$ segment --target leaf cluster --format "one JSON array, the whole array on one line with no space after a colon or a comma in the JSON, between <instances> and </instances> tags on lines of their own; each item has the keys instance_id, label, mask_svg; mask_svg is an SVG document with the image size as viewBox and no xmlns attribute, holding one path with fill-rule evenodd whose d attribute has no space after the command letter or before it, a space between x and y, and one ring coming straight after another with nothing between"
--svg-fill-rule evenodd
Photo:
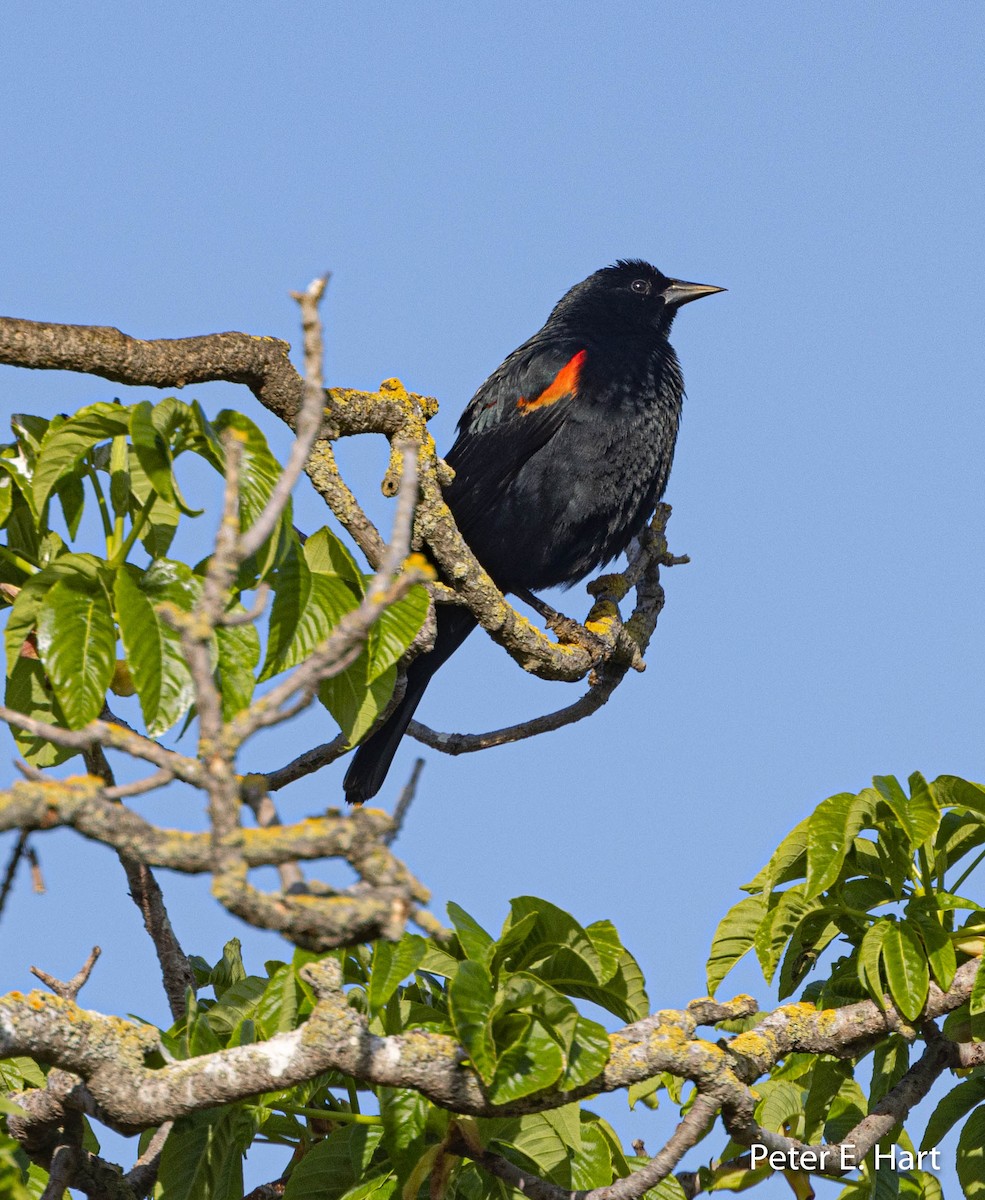
<instances>
[{"instance_id":1,"label":"leaf cluster","mask_svg":"<svg viewBox=\"0 0 985 1200\"><path fill-rule=\"evenodd\" d=\"M762 871L743 889L750 894L731 908L717 928L707 966L709 990L713 992L741 957L753 950L768 982L776 978L781 998L790 995L825 963L829 973L807 984L801 997L827 1009L870 998L883 1009L890 1002L906 1021L918 1025L932 984L946 992L962 962L980 960L971 997L945 1019L944 1032L958 1042L985 1039L985 973L981 957L985 943L985 907L965 894L965 883L985 857L985 787L947 774L929 783L917 772L909 777L907 792L893 776L877 777L860 794L840 793L825 800L784 838ZM838 1104L832 1103L823 1127L810 1119L827 1088L844 1100L856 1085L848 1063L819 1059L797 1076L796 1096L787 1062L759 1090L772 1102L767 1117L782 1116L779 1124L758 1118L767 1128L782 1128L808 1140L821 1134L836 1141L841 1124ZM960 1118L974 1108L958 1146L958 1176L968 1176L976 1132L985 1120L985 1073L979 1068L944 1098L929 1123L921 1148L928 1149ZM907 1043L895 1035L875 1051L870 1104L880 1099L907 1069ZM843 1193L845 1200L869 1193L850 1189ZM864 1103L843 1130L866 1114ZM924 1192L904 1194L937 1195L927 1181ZM913 1151L903 1133L897 1144Z\"/></svg>"},{"instance_id":2,"label":"leaf cluster","mask_svg":"<svg viewBox=\"0 0 985 1200\"><path fill-rule=\"evenodd\" d=\"M248 528L262 511L281 473L260 429L244 415L225 409L210 422L199 404L167 398L156 404L95 403L68 417L13 416L12 441L0 447L0 599L10 609L5 630L7 706L67 729L80 729L102 713L108 693L137 697L147 734L156 737L193 716L194 691L175 618L191 612L201 596L205 560L194 567L168 555L181 523L203 516L184 497L175 464L184 455L224 474L228 437L239 442L238 496L241 528ZM305 538L295 530L288 503L269 539L241 568L227 612L242 617L245 597L264 582L273 593L262 664L260 636L251 621L218 626L211 637L211 658L227 721L250 705L256 686L303 662L365 595L367 580L345 546L327 526ZM380 616L361 655L345 671L323 682L318 694L351 743L359 740L389 701L396 681L397 662L418 633L427 611L427 593L418 586ZM14 731L22 755L36 767L52 766L74 752L23 731ZM103 556L72 549L88 507L101 525L105 549ZM67 540L52 528L52 503L59 504Z\"/></svg>"},{"instance_id":3,"label":"leaf cluster","mask_svg":"<svg viewBox=\"0 0 985 1200\"><path fill-rule=\"evenodd\" d=\"M328 1073L299 1086L180 1119L166 1142L157 1192L170 1200L206 1196L213 1200L242 1200L242 1158L254 1142L282 1145L290 1161L285 1200L317 1196L353 1200L376 1194L383 1200L399 1192L408 1200L420 1194L467 1200L506 1200L512 1190L461 1156L460 1139L490 1149L569 1190L603 1186L632 1168L609 1124L576 1103L535 1115L471 1120L453 1116L414 1091L370 1086L338 1073ZM455 904L448 907L456 933L441 943L408 933L397 943L383 942L336 951L348 1004L368 1017L372 1031L383 1035L424 1028L461 1039L495 1100L503 1102L547 1088L583 1084L605 1066L609 1043L604 1027L580 1014L573 1000L588 1000L625 1021L642 1017L649 1009L640 969L607 920L584 928L567 913L533 896L515 899L498 940ZM192 960L200 992L211 988L215 999L191 998L185 1017L160 1036L170 1057L183 1059L261 1041L304 1024L317 1000L301 969L318 956L298 949L290 962L267 961L262 975L246 973L239 942L233 938L216 964ZM684 1195L673 1180L658 1194L670 1198Z\"/></svg>"}]
</instances>

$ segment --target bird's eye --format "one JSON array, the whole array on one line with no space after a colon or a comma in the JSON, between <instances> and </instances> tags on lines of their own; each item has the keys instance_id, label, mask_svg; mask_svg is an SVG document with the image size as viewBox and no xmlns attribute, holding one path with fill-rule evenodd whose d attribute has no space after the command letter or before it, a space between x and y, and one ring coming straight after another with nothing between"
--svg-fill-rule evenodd
<instances>
[{"instance_id":1,"label":"bird's eye","mask_svg":"<svg viewBox=\"0 0 985 1200\"><path fill-rule=\"evenodd\" d=\"M648 294L651 289L651 285L649 281L644 279L637 279L632 282L630 286L632 291L637 294L642 295Z\"/></svg>"}]
</instances>

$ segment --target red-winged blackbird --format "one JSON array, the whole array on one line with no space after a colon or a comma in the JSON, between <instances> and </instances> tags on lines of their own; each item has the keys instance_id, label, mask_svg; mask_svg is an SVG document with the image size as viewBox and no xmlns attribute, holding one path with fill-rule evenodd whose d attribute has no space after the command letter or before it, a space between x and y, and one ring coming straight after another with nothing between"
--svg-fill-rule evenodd
<instances>
[{"instance_id":1,"label":"red-winged blackbird","mask_svg":"<svg viewBox=\"0 0 985 1200\"><path fill-rule=\"evenodd\" d=\"M621 260L572 287L556 305L543 328L510 355L477 391L459 422L457 439L445 459L457 474L444 495L464 538L502 591L523 593L576 582L621 553L641 530L664 492L672 462L684 393L679 361L667 338L675 315L681 305L725 289L670 279L645 261ZM442 605L437 608L437 633L433 649L410 664L404 698L382 726L356 752L343 782L349 802L361 803L379 792L398 745L432 676L477 625L465 607Z\"/></svg>"}]
</instances>

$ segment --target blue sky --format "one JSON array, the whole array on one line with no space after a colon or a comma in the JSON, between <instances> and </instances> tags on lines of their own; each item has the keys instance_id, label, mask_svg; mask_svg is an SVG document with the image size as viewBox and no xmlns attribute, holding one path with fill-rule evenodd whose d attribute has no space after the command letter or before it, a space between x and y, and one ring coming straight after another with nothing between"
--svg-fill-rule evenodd
<instances>
[{"instance_id":1,"label":"blue sky","mask_svg":"<svg viewBox=\"0 0 985 1200\"><path fill-rule=\"evenodd\" d=\"M116 326L145 338L238 329L297 341L296 311L286 294L328 267L327 374L331 382L367 388L392 375L442 401L434 433L447 449L460 408L505 354L537 328L566 287L619 256L645 256L669 274L726 286L729 294L684 310L673 331L689 391L671 485L671 547L694 561L668 574L668 598L643 676L630 678L599 717L551 737L456 760L431 754L400 851L442 903L450 898L497 927L513 894L542 894L588 921L609 916L642 962L657 1006L678 1005L703 991L703 964L715 923L783 834L827 794L864 787L872 773L951 772L982 779L983 647L982 427L983 25L980 5L744 3L360 4L75 5L53 0L41 17L27 5L6 12L0 52L0 311L11 316ZM50 892L39 899L20 886L0 925L2 988L26 986L30 961L70 976L96 940L106 951L84 1001L166 1020L142 932L111 856L66 834L37 839ZM420 714L437 728L477 731L562 705L575 691L527 678L479 635L441 674ZM234 932L260 961L277 947L224 919L198 881L164 879L186 949L214 957ZM93 379L0 370L0 406L49 413L121 393ZM380 521L388 518L377 488L381 447L345 447L352 481ZM282 798L285 818L340 801L340 768L301 784ZM283 449L288 439L244 391L217 385L194 390L207 409L241 405ZM655 1145L670 1116L619 1118L621 1130ZM382 801L390 806L417 750L406 745ZM298 725L297 748L327 733L324 713ZM734 988L770 998L753 970L736 972ZM156 808L163 822L185 820L184 798ZM277 766L285 753L268 742L255 765ZM310 499L300 509L312 526L323 518ZM563 603L584 615L579 587Z\"/></svg>"}]
</instances>

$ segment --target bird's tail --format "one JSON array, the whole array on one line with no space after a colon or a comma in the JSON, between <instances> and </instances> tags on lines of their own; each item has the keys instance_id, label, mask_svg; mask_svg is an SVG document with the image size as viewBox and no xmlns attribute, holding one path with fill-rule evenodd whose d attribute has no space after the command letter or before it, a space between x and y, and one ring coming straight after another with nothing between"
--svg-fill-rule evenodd
<instances>
[{"instance_id":1,"label":"bird's tail","mask_svg":"<svg viewBox=\"0 0 985 1200\"><path fill-rule=\"evenodd\" d=\"M432 650L414 660L407 673L407 686L402 700L379 729L357 748L344 779L345 798L349 803L360 804L376 795L382 786L400 742L433 675L464 641L478 623L467 607L439 605L436 611L436 638Z\"/></svg>"}]
</instances>

